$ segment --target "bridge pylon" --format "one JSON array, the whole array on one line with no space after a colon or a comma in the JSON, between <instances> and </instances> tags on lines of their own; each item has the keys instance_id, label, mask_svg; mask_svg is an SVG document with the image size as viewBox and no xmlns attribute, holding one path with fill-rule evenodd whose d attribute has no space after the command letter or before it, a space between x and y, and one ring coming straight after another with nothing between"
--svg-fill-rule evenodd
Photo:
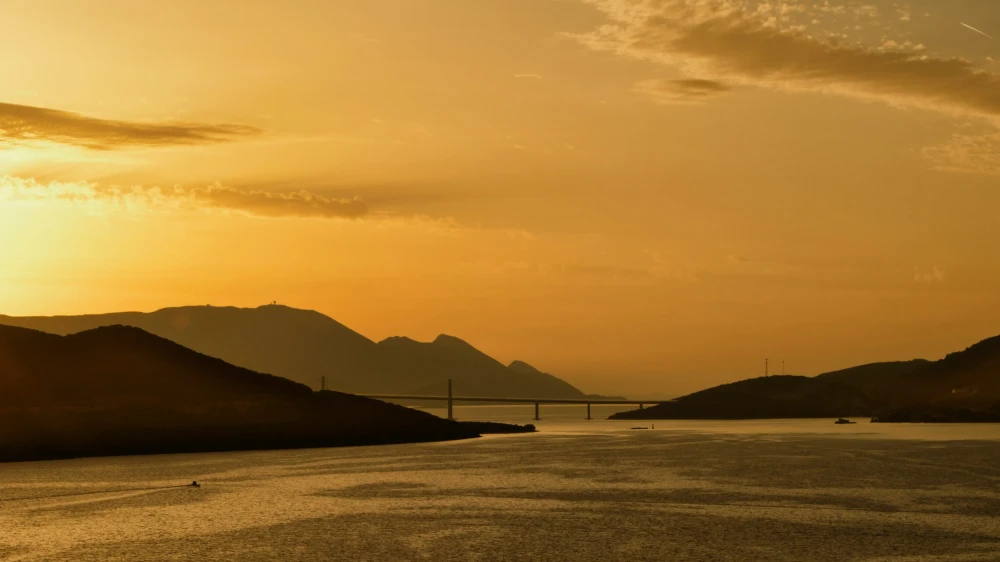
<instances>
[{"instance_id":1,"label":"bridge pylon","mask_svg":"<svg viewBox=\"0 0 1000 562\"><path fill-rule=\"evenodd\" d=\"M448 401L447 406L448 420L454 421L453 410L453 400L452 383L452 379L448 379Z\"/></svg>"}]
</instances>

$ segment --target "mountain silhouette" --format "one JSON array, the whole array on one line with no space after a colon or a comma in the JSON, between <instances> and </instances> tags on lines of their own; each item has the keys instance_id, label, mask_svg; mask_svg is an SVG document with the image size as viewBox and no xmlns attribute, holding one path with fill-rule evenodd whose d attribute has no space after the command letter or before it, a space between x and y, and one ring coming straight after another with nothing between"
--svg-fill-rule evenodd
<instances>
[{"instance_id":1,"label":"mountain silhouette","mask_svg":"<svg viewBox=\"0 0 1000 562\"><path fill-rule=\"evenodd\" d=\"M149 313L133 312L77 316L27 317L0 316L0 324L23 327L64 335L109 325L125 325L137 327L199 352L245 368L274 374L319 389L324 376L328 388L355 393L444 394L449 377L454 380L454 392L465 396L571 398L583 397L584 393L562 380L534 369L522 370L506 367L459 338L443 335L428 344L397 336L376 343L321 313L278 305L268 305L255 308L200 306L168 308Z\"/></svg>"},{"instance_id":2,"label":"mountain silhouette","mask_svg":"<svg viewBox=\"0 0 1000 562\"><path fill-rule=\"evenodd\" d=\"M63 336L17 327L0 326L0 461L105 455L350 445L454 439L477 436L471 429L426 413L357 396L335 392L313 392L309 387L289 380L237 367L134 327L114 325Z\"/></svg>"},{"instance_id":3,"label":"mountain silhouette","mask_svg":"<svg viewBox=\"0 0 1000 562\"><path fill-rule=\"evenodd\" d=\"M554 387L558 387L567 383L552 375L541 371L526 362L516 360L507 366L508 369L516 373L526 376L537 377L540 381L545 381ZM593 394L581 395L583 396L564 396L567 397L583 397L604 400L610 400L614 399L621 400L625 400L624 396L612 396ZM554 397L563 398L562 394Z\"/></svg>"},{"instance_id":4,"label":"mountain silhouette","mask_svg":"<svg viewBox=\"0 0 1000 562\"><path fill-rule=\"evenodd\" d=\"M379 342L378 346L383 349L384 355L397 369L408 371L416 378L431 382L415 388L413 393L423 395L441 395L447 393L447 380L452 378L455 388L461 389L461 394L468 396L526 396L540 398L571 398L584 397L584 393L562 380L540 372L524 363L529 369L511 369L460 339L446 335L440 335L431 343L418 342L404 337L393 337Z\"/></svg>"},{"instance_id":5,"label":"mountain silhouette","mask_svg":"<svg viewBox=\"0 0 1000 562\"><path fill-rule=\"evenodd\" d=\"M815 377L787 376L760 377L710 388L647 409L629 411L614 415L612 419L730 419L875 416L884 421L997 421L1000 417L1000 335L980 342L963 351L952 353L937 361L917 360L868 364L822 374Z\"/></svg>"}]
</instances>

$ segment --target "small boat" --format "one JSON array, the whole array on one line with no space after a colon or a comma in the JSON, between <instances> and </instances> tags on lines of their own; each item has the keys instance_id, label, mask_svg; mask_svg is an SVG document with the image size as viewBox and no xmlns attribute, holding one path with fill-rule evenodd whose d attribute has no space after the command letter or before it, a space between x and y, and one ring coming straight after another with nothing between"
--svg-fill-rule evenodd
<instances>
[{"instance_id":1,"label":"small boat","mask_svg":"<svg viewBox=\"0 0 1000 562\"><path fill-rule=\"evenodd\" d=\"M635 430L646 430L650 428L646 427L633 427L630 429Z\"/></svg>"},{"instance_id":2,"label":"small boat","mask_svg":"<svg viewBox=\"0 0 1000 562\"><path fill-rule=\"evenodd\" d=\"M839 418L838 420L834 422L835 424L840 425L851 424L855 424L856 422L848 420L843 418Z\"/></svg>"},{"instance_id":3,"label":"small boat","mask_svg":"<svg viewBox=\"0 0 1000 562\"><path fill-rule=\"evenodd\" d=\"M201 487L200 484L197 483L197 481L193 481L188 487L199 488Z\"/></svg>"}]
</instances>

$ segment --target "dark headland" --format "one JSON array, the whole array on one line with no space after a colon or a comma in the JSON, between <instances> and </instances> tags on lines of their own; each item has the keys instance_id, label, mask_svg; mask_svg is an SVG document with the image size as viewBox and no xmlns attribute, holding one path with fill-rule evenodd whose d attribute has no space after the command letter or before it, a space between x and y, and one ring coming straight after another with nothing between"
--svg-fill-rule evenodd
<instances>
[{"instance_id":1,"label":"dark headland","mask_svg":"<svg viewBox=\"0 0 1000 562\"><path fill-rule=\"evenodd\" d=\"M532 424L521 425L495 422L463 421L459 423L468 428L481 434L507 434L530 433L536 432L536 427Z\"/></svg>"},{"instance_id":2,"label":"dark headland","mask_svg":"<svg viewBox=\"0 0 1000 562\"><path fill-rule=\"evenodd\" d=\"M775 376L754 378L711 388L645 409L614 414L610 419L749 419L870 417L875 422L1000 422L1000 335L978 343L963 351L952 353L937 361L917 360L868 364L812 377L796 376Z\"/></svg>"},{"instance_id":3,"label":"dark headland","mask_svg":"<svg viewBox=\"0 0 1000 562\"><path fill-rule=\"evenodd\" d=\"M521 426L499 427L478 426L452 422L421 411L338 392L315 392L308 387L289 380L240 368L133 327L109 326L63 336L0 325L0 461L34 460L94 456L365 445L474 438L482 431L514 431Z\"/></svg>"}]
</instances>

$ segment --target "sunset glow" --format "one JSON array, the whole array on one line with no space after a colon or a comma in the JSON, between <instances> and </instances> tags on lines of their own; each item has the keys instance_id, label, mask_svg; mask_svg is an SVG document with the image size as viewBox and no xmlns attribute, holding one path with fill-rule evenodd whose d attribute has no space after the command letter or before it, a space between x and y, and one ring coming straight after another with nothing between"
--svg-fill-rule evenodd
<instances>
[{"instance_id":1,"label":"sunset glow","mask_svg":"<svg viewBox=\"0 0 1000 562\"><path fill-rule=\"evenodd\" d=\"M238 1L12 0L4 4L0 55L0 313L13 315L83 314L200 304L252 306L273 302L319 311L377 340L398 334L429 341L439 333L456 334L504 362L520 358L593 392L671 395L762 374L764 357L784 359L790 372L811 374L872 361L938 356L1000 332L1000 265L993 250L1000 246L1000 66L995 62L1000 13L991 2L735 0L445 0Z\"/></svg>"}]
</instances>

